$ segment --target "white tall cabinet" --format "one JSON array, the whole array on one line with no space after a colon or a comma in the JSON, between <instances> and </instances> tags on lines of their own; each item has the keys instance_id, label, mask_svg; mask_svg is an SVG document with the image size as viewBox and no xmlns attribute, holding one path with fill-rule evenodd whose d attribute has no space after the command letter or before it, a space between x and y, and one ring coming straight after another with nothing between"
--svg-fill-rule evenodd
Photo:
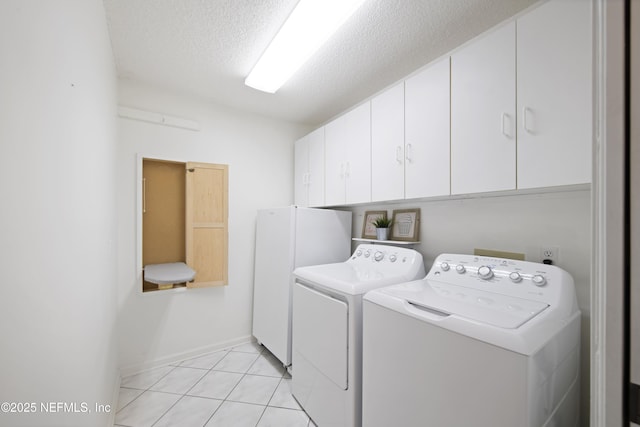
<instances>
[{"instance_id":1,"label":"white tall cabinet","mask_svg":"<svg viewBox=\"0 0 640 427\"><path fill-rule=\"evenodd\" d=\"M511 22L493 31L451 55L451 194L475 193L516 189L516 80L515 22Z\"/></svg>"},{"instance_id":2,"label":"white tall cabinet","mask_svg":"<svg viewBox=\"0 0 640 427\"><path fill-rule=\"evenodd\" d=\"M449 195L450 189L450 60L447 56L405 81L405 199Z\"/></svg>"},{"instance_id":3,"label":"white tall cabinet","mask_svg":"<svg viewBox=\"0 0 640 427\"><path fill-rule=\"evenodd\" d=\"M332 206L346 204L371 202L371 102L366 102L329 123L325 127L325 205Z\"/></svg>"},{"instance_id":4,"label":"white tall cabinet","mask_svg":"<svg viewBox=\"0 0 640 427\"><path fill-rule=\"evenodd\" d=\"M318 207L324 205L324 183L325 139L324 126L314 131L297 141L294 148L295 154L295 185L294 183L295 204L304 207Z\"/></svg>"},{"instance_id":5,"label":"white tall cabinet","mask_svg":"<svg viewBox=\"0 0 640 427\"><path fill-rule=\"evenodd\" d=\"M552 0L524 15L517 22L517 90L519 119L517 141L517 186L522 189L528 188L587 183L591 181L592 99L591 1Z\"/></svg>"}]
</instances>

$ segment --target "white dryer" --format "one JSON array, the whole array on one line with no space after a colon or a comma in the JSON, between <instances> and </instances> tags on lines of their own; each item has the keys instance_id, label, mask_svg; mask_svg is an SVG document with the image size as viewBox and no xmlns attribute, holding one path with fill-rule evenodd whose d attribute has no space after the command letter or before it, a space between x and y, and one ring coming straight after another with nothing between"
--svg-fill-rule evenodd
<instances>
[{"instance_id":1,"label":"white dryer","mask_svg":"<svg viewBox=\"0 0 640 427\"><path fill-rule=\"evenodd\" d=\"M425 273L422 255L412 249L383 245L361 244L350 258L345 262L298 268L294 272L295 280L293 292L292 383L292 393L311 419L319 426L360 426L362 410L361 404L362 352L362 297L366 292L380 287L424 277Z\"/></svg>"},{"instance_id":2,"label":"white dryer","mask_svg":"<svg viewBox=\"0 0 640 427\"><path fill-rule=\"evenodd\" d=\"M363 424L368 427L383 426L511 427L576 426L578 422L579 390L580 313L577 306L573 281L569 274L554 266L528 262L467 255L444 254L439 256L425 279L374 290L365 296L363 304Z\"/></svg>"}]
</instances>

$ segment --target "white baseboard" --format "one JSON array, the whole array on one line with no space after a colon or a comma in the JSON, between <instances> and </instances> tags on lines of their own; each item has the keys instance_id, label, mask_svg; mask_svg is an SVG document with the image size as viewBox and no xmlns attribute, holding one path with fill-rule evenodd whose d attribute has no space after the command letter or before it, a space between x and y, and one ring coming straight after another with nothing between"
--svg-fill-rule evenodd
<instances>
[{"instance_id":1,"label":"white baseboard","mask_svg":"<svg viewBox=\"0 0 640 427\"><path fill-rule=\"evenodd\" d=\"M255 338L250 335L224 342L198 348L183 352L173 354L160 358L140 363L132 364L120 367L121 378L143 372L158 367L200 356L205 354L250 342L256 342Z\"/></svg>"}]
</instances>

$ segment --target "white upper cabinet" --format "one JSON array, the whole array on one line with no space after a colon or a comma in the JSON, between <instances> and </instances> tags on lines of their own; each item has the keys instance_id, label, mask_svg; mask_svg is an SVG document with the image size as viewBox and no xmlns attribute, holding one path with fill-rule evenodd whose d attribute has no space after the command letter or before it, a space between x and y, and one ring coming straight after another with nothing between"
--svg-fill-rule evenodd
<instances>
[{"instance_id":1,"label":"white upper cabinet","mask_svg":"<svg viewBox=\"0 0 640 427\"><path fill-rule=\"evenodd\" d=\"M348 138L346 134L347 130L347 121L345 116L340 116L325 126L325 203L329 206L345 204L345 179L346 147Z\"/></svg>"},{"instance_id":2,"label":"white upper cabinet","mask_svg":"<svg viewBox=\"0 0 640 427\"><path fill-rule=\"evenodd\" d=\"M324 206L324 199L325 191L324 187L325 149L325 132L324 127L313 132L309 135L308 148L309 146L308 175L307 183L308 193L308 206L313 207Z\"/></svg>"},{"instance_id":3,"label":"white upper cabinet","mask_svg":"<svg viewBox=\"0 0 640 427\"><path fill-rule=\"evenodd\" d=\"M325 206L346 204L371 202L371 102L366 102L333 121L325 126Z\"/></svg>"},{"instance_id":4,"label":"white upper cabinet","mask_svg":"<svg viewBox=\"0 0 640 427\"><path fill-rule=\"evenodd\" d=\"M451 194L476 193L512 189L516 189L516 82L515 21L491 32L451 55Z\"/></svg>"},{"instance_id":5,"label":"white upper cabinet","mask_svg":"<svg viewBox=\"0 0 640 427\"><path fill-rule=\"evenodd\" d=\"M347 176L346 187L346 203L362 203L371 201L371 114L370 101L366 103L358 107L347 114L349 133L348 150L348 155L346 169Z\"/></svg>"},{"instance_id":6,"label":"white upper cabinet","mask_svg":"<svg viewBox=\"0 0 640 427\"><path fill-rule=\"evenodd\" d=\"M372 100L372 201L380 201L450 195L450 65L448 57L435 63L404 82L389 89Z\"/></svg>"},{"instance_id":7,"label":"white upper cabinet","mask_svg":"<svg viewBox=\"0 0 640 427\"><path fill-rule=\"evenodd\" d=\"M448 56L405 81L405 195L406 199L446 195L450 193L450 61Z\"/></svg>"},{"instance_id":8,"label":"white upper cabinet","mask_svg":"<svg viewBox=\"0 0 640 427\"><path fill-rule=\"evenodd\" d=\"M584 183L591 182L592 112L592 64L591 1L552 0L524 15L517 22L518 114L518 188L529 188Z\"/></svg>"},{"instance_id":9,"label":"white upper cabinet","mask_svg":"<svg viewBox=\"0 0 640 427\"><path fill-rule=\"evenodd\" d=\"M312 144L313 134L303 138L303 143L296 144L296 203L307 206L328 206L462 194L466 194L589 183L591 179L593 89L592 84L592 27L591 2L578 0L549 0L516 19L487 32L465 46L326 125L324 129L324 158L320 143ZM321 182L324 169L324 190ZM316 137L321 140L321 129Z\"/></svg>"},{"instance_id":10,"label":"white upper cabinet","mask_svg":"<svg viewBox=\"0 0 640 427\"><path fill-rule=\"evenodd\" d=\"M305 207L308 206L307 187L308 163L308 141L309 137L308 135L295 142L294 147L294 202L296 205Z\"/></svg>"},{"instance_id":11,"label":"white upper cabinet","mask_svg":"<svg viewBox=\"0 0 640 427\"><path fill-rule=\"evenodd\" d=\"M404 84L400 83L374 98L371 103L372 185L372 201L379 201L403 199L405 187L405 148L404 125Z\"/></svg>"},{"instance_id":12,"label":"white upper cabinet","mask_svg":"<svg viewBox=\"0 0 640 427\"><path fill-rule=\"evenodd\" d=\"M301 139L295 143L295 204L299 206L308 207L316 207L324 205L324 162L325 158L324 147L325 143L324 138L324 127L316 130Z\"/></svg>"},{"instance_id":13,"label":"white upper cabinet","mask_svg":"<svg viewBox=\"0 0 640 427\"><path fill-rule=\"evenodd\" d=\"M552 0L534 9L508 25L490 33L452 55L452 121L451 177L453 194L558 186L591 182L592 113L592 60L591 3L586 1Z\"/></svg>"}]
</instances>

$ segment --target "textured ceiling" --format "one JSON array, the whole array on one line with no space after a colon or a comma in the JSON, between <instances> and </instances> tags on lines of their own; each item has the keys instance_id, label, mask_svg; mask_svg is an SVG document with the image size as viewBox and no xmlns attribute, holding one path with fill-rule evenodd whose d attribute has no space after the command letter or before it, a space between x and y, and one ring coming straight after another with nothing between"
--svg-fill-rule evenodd
<instances>
[{"instance_id":1,"label":"textured ceiling","mask_svg":"<svg viewBox=\"0 0 640 427\"><path fill-rule=\"evenodd\" d=\"M244 85L244 79L296 4L298 0L104 0L119 77L199 96L227 106L271 117L314 126L321 124L407 75L429 62L532 4L538 0L368 0L326 44L275 94L262 93Z\"/></svg>"}]
</instances>

